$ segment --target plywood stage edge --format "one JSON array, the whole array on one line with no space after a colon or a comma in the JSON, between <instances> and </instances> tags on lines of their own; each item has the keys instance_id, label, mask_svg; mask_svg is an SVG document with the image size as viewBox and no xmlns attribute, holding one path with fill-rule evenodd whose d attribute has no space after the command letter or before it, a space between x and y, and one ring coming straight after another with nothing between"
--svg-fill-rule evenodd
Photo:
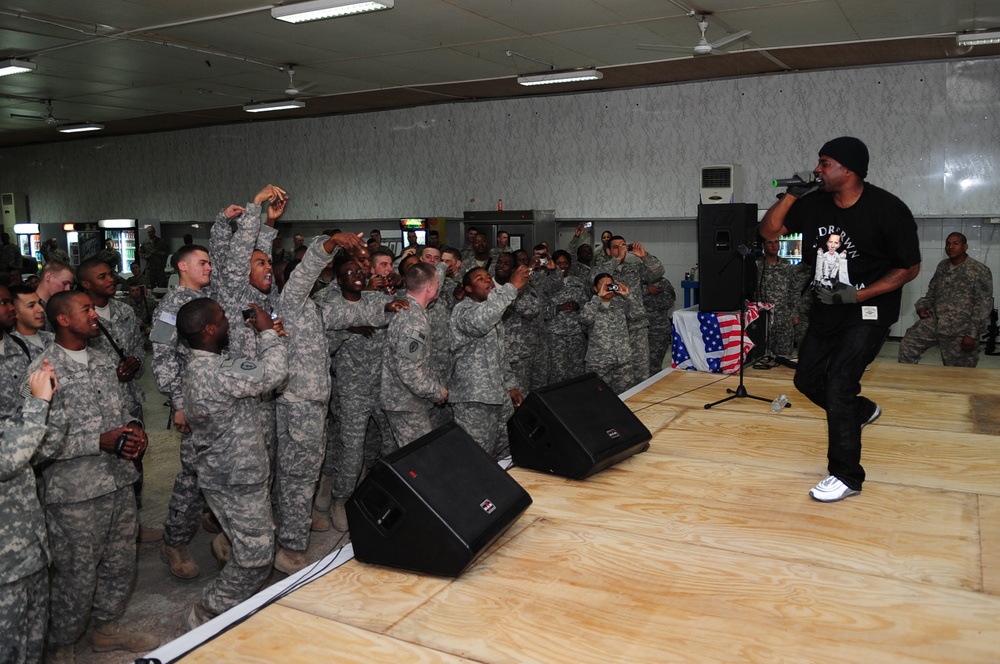
<instances>
[{"instance_id":1,"label":"plywood stage edge","mask_svg":"<svg viewBox=\"0 0 1000 664\"><path fill-rule=\"evenodd\" d=\"M863 460L869 477L861 495L830 506L811 501L807 489L825 476L825 421L822 413L794 391L788 368L747 372L747 390L768 398L786 392L794 406L774 416L766 403L740 399L706 411L703 404L722 398L738 379L676 371L627 402L654 434L650 449L582 482L515 468L510 472L534 498L533 506L459 579L437 578L351 562L286 597L184 659L191 662L438 661L513 662L998 662L1000 653L1000 437L973 433L969 400L977 390L1000 385L1000 371L875 364L863 380L865 394L883 406L884 417L865 430Z\"/></svg>"}]
</instances>

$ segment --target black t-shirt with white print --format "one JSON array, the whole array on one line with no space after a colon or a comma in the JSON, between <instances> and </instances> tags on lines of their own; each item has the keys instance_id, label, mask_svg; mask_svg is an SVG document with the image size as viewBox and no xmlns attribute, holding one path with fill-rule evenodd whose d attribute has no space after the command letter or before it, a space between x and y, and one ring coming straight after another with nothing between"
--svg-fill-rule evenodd
<instances>
[{"instance_id":1,"label":"black t-shirt with white print","mask_svg":"<svg viewBox=\"0 0 1000 664\"><path fill-rule=\"evenodd\" d=\"M874 185L865 183L861 196L850 208L841 208L836 205L831 194L817 192L794 202L786 217L785 225L789 233L802 233L802 259L814 269L813 288L833 287L838 283L849 284L860 290L874 283L892 269L906 269L921 262L916 223L908 207L897 197ZM814 299L810 315L810 325L816 333L823 335L834 334L847 327L863 324L889 326L898 321L902 288L854 305L825 305Z\"/></svg>"}]
</instances>

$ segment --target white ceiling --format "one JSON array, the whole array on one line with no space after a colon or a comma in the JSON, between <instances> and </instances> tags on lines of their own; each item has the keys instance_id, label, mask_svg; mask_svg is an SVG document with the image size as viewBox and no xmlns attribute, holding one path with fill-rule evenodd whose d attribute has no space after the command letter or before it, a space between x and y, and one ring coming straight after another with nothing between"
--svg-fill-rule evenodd
<instances>
[{"instance_id":1,"label":"white ceiling","mask_svg":"<svg viewBox=\"0 0 1000 664\"><path fill-rule=\"evenodd\" d=\"M872 64L999 56L1000 46L957 47L954 33L1000 27L1000 0L705 0L705 5L676 0L396 0L394 9L377 13L294 25L271 19L269 2L249 0L0 0L0 58L17 57L37 63L35 72L0 78L0 147L71 139L43 121L48 99L58 121L105 123L105 134L122 134L289 117L300 117L464 100L559 93ZM751 30L749 38L727 45L725 54L693 57L689 52L648 51L639 44L670 45L693 48L700 35L692 11L709 13L708 41L714 41L736 31ZM551 64L557 70L597 66L605 75L599 82L526 88L515 84L517 74L545 72ZM287 64L292 64L306 109L252 116L241 111L244 103L287 99ZM11 115L41 115L36 120Z\"/></svg>"}]
</instances>

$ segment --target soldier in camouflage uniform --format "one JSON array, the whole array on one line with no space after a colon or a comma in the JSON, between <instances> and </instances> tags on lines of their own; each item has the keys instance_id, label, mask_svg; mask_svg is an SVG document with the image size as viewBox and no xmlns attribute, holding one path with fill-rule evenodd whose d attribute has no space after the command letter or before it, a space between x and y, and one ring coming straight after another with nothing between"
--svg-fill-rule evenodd
<instances>
[{"instance_id":1,"label":"soldier in camouflage uniform","mask_svg":"<svg viewBox=\"0 0 1000 664\"><path fill-rule=\"evenodd\" d=\"M47 359L59 377L60 396L51 406L44 444L60 450L51 456L42 471L47 528L52 558L50 625L46 643L55 660L72 661L74 646L86 629L88 614L97 622L91 642L95 651L123 649L141 653L155 648L159 641L154 635L122 631L117 622L123 614L136 572L137 513L133 484L139 476L132 462L143 454L148 442L141 423L134 420L125 408L116 377L117 361L86 344L101 333L97 325L98 313L85 293L65 292L54 295L48 304L48 316L56 331L55 342L33 359L28 371L40 369ZM115 448L119 439L123 442L119 453Z\"/></svg>"},{"instance_id":2,"label":"soldier in camouflage uniform","mask_svg":"<svg viewBox=\"0 0 1000 664\"><path fill-rule=\"evenodd\" d=\"M41 305L39 295L28 286L24 285L13 285L10 289L17 317L16 325L9 333L13 340L23 341L23 349L27 355L23 368L25 368L30 360L53 341L54 334L44 329L45 311ZM0 420L6 410L0 406ZM15 384L19 382L20 375L13 380Z\"/></svg>"},{"instance_id":3,"label":"soldier in camouflage uniform","mask_svg":"<svg viewBox=\"0 0 1000 664\"><path fill-rule=\"evenodd\" d=\"M192 300L208 296L212 267L207 249L200 245L188 245L175 252L173 259L175 268L179 275L179 285L171 290L163 297L154 313L153 326L150 336L153 355L151 367L159 390L169 399L173 413L173 425L181 433L180 450L181 469L175 479L164 525L163 547L160 556L176 577L187 579L194 578L201 572L186 548L197 531L206 504L198 488L193 466L194 453L181 385L181 380L190 356L190 350L179 338L176 332L176 316L181 307Z\"/></svg>"},{"instance_id":4,"label":"soldier in camouflage uniform","mask_svg":"<svg viewBox=\"0 0 1000 664\"><path fill-rule=\"evenodd\" d=\"M22 340L9 337L16 324L16 310L12 296L7 286L0 286L0 373L4 378L0 382L0 422L13 415L20 401L19 392L19 384L25 375L25 370L30 361L30 350Z\"/></svg>"},{"instance_id":5,"label":"soldier in camouflage uniform","mask_svg":"<svg viewBox=\"0 0 1000 664\"><path fill-rule=\"evenodd\" d=\"M182 383L194 453L193 464L199 485L232 545L231 559L216 578L204 588L200 599L184 614L184 624L192 629L245 600L255 593L268 577L274 555L274 530L269 493L269 453L265 445L263 423L257 413L262 393L273 390L287 379L287 358L285 345L274 330L274 322L266 311L253 303L253 330L260 335L258 357L223 356L222 351L229 343L229 323L221 307L214 300L203 298L185 304L177 315L177 330L192 350Z\"/></svg>"},{"instance_id":6,"label":"soldier in camouflage uniform","mask_svg":"<svg viewBox=\"0 0 1000 664\"><path fill-rule=\"evenodd\" d=\"M671 283L664 276L654 282L642 284L643 293L642 300L649 322L649 350L650 374L655 374L662 370L665 356L671 344L672 336L672 326L670 316L670 310L674 306L676 298L675 290Z\"/></svg>"},{"instance_id":7,"label":"soldier in camouflage uniform","mask_svg":"<svg viewBox=\"0 0 1000 664\"><path fill-rule=\"evenodd\" d=\"M445 277L437 299L446 305L449 315L457 302L456 291L462 291L463 266L461 253L458 249L451 247L446 247L441 251L442 261L446 267Z\"/></svg>"},{"instance_id":8,"label":"soldier in camouflage uniform","mask_svg":"<svg viewBox=\"0 0 1000 664\"><path fill-rule=\"evenodd\" d=\"M380 378L389 314L405 306L405 300L395 300L385 292L365 290L364 270L347 256L335 262L340 293L339 297L326 300L323 312L330 328L344 333L346 337L334 356L334 367L341 425L339 437L328 451L328 457L324 465L329 468L331 482L320 484L332 494L332 522L337 531L346 532L345 502L353 493L365 460L365 440L370 417L374 420L384 440L391 440L388 423L379 404Z\"/></svg>"},{"instance_id":9,"label":"soldier in camouflage uniform","mask_svg":"<svg viewBox=\"0 0 1000 664\"><path fill-rule=\"evenodd\" d=\"M144 343L145 339L140 330L131 307L116 299L114 276L111 266L96 257L84 261L78 268L78 279L82 289L90 298L100 317L100 322L107 335L103 333L90 342L90 346L101 350L110 357L119 359L117 375L126 407L134 419L142 420L145 396L137 380L143 375L145 354Z\"/></svg>"},{"instance_id":10,"label":"soldier in camouflage uniform","mask_svg":"<svg viewBox=\"0 0 1000 664\"><path fill-rule=\"evenodd\" d=\"M109 265L116 277L121 270L121 262L122 258L120 253L114 246L114 240L110 239L105 239L105 248L99 252L98 257L101 261Z\"/></svg>"},{"instance_id":11,"label":"soldier in camouflage uniform","mask_svg":"<svg viewBox=\"0 0 1000 664\"><path fill-rule=\"evenodd\" d=\"M146 295L143 287L139 284L133 284L128 286L128 296L124 298L124 302L131 307L135 315L138 324L143 334L148 337L151 331L153 323L153 315L158 305L157 301L153 297Z\"/></svg>"},{"instance_id":12,"label":"soldier in camouflage uniform","mask_svg":"<svg viewBox=\"0 0 1000 664\"><path fill-rule=\"evenodd\" d=\"M768 328L767 333L769 353L779 357L789 357L793 351L793 325L798 306L798 285L792 264L778 255L780 244L779 239L763 240L763 256L757 260L757 270L758 278L757 301L773 304L772 308L767 315Z\"/></svg>"},{"instance_id":13,"label":"soldier in camouflage uniform","mask_svg":"<svg viewBox=\"0 0 1000 664\"><path fill-rule=\"evenodd\" d=\"M553 256L556 269L548 279L543 280L540 289L545 299L544 305L550 313L546 321L551 360L549 379L552 383L559 382L583 373L586 348L586 340L580 318L580 311L590 298L591 291L581 279L573 275L570 253L559 249Z\"/></svg>"},{"instance_id":14,"label":"soldier in camouflage uniform","mask_svg":"<svg viewBox=\"0 0 1000 664\"><path fill-rule=\"evenodd\" d=\"M813 299L813 292L810 287L815 272L804 260L793 267L793 276L795 300L795 313L793 317L793 325L794 349L791 357L796 358L809 325L809 315Z\"/></svg>"},{"instance_id":15,"label":"soldier in camouflage uniform","mask_svg":"<svg viewBox=\"0 0 1000 664\"><path fill-rule=\"evenodd\" d=\"M456 423L463 429L488 453L493 455L504 451L498 448L503 415L508 412L507 403L519 406L523 398L515 385L513 372L507 359L502 316L517 297L518 291L526 286L530 278L530 272L526 266L518 266L506 284L495 287L495 282L483 268L474 268L466 273L463 279L466 296L452 309L451 344L454 360L454 366L449 395L454 411Z\"/></svg>"},{"instance_id":16,"label":"soldier in camouflage uniform","mask_svg":"<svg viewBox=\"0 0 1000 664\"><path fill-rule=\"evenodd\" d=\"M595 294L582 310L580 320L587 329L588 345L586 356L586 371L597 373L618 395L627 390L632 384L634 374L631 365L635 355L628 347L628 321L630 313L634 316L637 307L642 305L640 299L630 295L629 286L622 282L615 282L608 273L597 275L593 289ZM613 284L617 285L617 290L612 291L607 288ZM648 363L648 356L642 360Z\"/></svg>"},{"instance_id":17,"label":"soldier in camouflage uniform","mask_svg":"<svg viewBox=\"0 0 1000 664\"><path fill-rule=\"evenodd\" d=\"M447 339L449 334L450 310L446 301L442 300L441 295L446 281L447 265L442 262L440 249L428 246L421 249L419 253L420 262L427 264L434 268L437 274L439 283L438 298L428 304L427 312L431 325L431 333L433 340ZM448 343L433 343L431 361L437 378L443 385L450 379L452 367L450 348ZM436 428L452 421L453 415L448 404L436 404L430 414L432 427Z\"/></svg>"},{"instance_id":18,"label":"soldier in camouflage uniform","mask_svg":"<svg viewBox=\"0 0 1000 664\"><path fill-rule=\"evenodd\" d=\"M437 272L428 265L417 261L405 273L408 306L392 318L387 331L382 367L380 401L388 419L397 445L401 447L432 431L429 412L434 404L444 404L448 399L448 390L436 376L431 362L432 344L444 341L432 339L430 321L425 307L436 298L439 286Z\"/></svg>"},{"instance_id":19,"label":"soldier in camouflage uniform","mask_svg":"<svg viewBox=\"0 0 1000 664\"><path fill-rule=\"evenodd\" d=\"M939 346L944 366L976 367L979 359L979 340L986 330L993 305L993 286L991 270L985 265L967 255L968 242L962 233L951 233L946 239L945 247L947 258L938 264L925 295L914 304L920 319L907 330L899 346L898 359L900 363L916 364L923 352L935 345Z\"/></svg>"},{"instance_id":20,"label":"soldier in camouflage uniform","mask_svg":"<svg viewBox=\"0 0 1000 664\"><path fill-rule=\"evenodd\" d=\"M644 247L638 242L630 244L621 236L613 236L610 241L609 248L610 259L606 262L596 264L592 271L593 278L605 271L616 282L628 285L629 297L638 300L627 308L628 322L628 343L632 350L632 357L630 364L634 373L630 385L637 384L649 377L649 351L648 332L649 322L642 300L642 283L652 283L664 276L664 267L658 259L645 251ZM628 254L634 255L640 261L627 261Z\"/></svg>"},{"instance_id":21,"label":"soldier in camouflage uniform","mask_svg":"<svg viewBox=\"0 0 1000 664\"><path fill-rule=\"evenodd\" d=\"M506 357L513 375L513 386L523 395L527 395L532 388L539 356L538 350L540 343L534 323L541 318L542 302L535 288L529 283L517 291L515 299L504 311L502 315L503 334ZM509 282L517 266L514 254L504 253L498 256L495 266L495 280L497 285L502 286Z\"/></svg>"},{"instance_id":22,"label":"soldier in camouflage uniform","mask_svg":"<svg viewBox=\"0 0 1000 664\"><path fill-rule=\"evenodd\" d=\"M360 237L349 233L338 233L332 237L320 236L312 241L301 262L291 274L280 297L278 311L288 336L289 370L288 383L277 400L277 447L275 457L274 495L276 510L278 548L274 563L279 571L291 574L309 564L304 555L309 543L312 501L324 456L325 442L324 422L331 391L330 357L325 336L324 310L310 296L317 279L330 260L337 247L355 248L361 246Z\"/></svg>"},{"instance_id":23,"label":"soldier in camouflage uniform","mask_svg":"<svg viewBox=\"0 0 1000 664\"><path fill-rule=\"evenodd\" d=\"M55 377L50 365L46 364L27 378L31 396L21 399L17 413L11 418L0 423L0 541L0 662L42 662L46 624L48 620L48 595L49 587L47 567L49 556L44 512L38 498L35 478L30 462L37 452L41 456L51 455L56 449L39 449L44 437L50 401L56 388Z\"/></svg>"}]
</instances>

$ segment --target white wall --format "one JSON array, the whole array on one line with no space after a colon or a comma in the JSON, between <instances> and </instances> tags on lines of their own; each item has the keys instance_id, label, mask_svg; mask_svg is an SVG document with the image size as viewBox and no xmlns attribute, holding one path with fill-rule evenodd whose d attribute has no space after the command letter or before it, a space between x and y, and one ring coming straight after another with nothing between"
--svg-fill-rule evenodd
<instances>
[{"instance_id":1,"label":"white wall","mask_svg":"<svg viewBox=\"0 0 1000 664\"><path fill-rule=\"evenodd\" d=\"M669 265L667 275L676 285L697 254L694 227L701 165L734 162L743 165L745 200L766 207L773 198L770 180L814 165L819 145L836 135L851 134L863 138L873 153L869 180L902 197L918 217L955 218L1000 216L1000 58L780 75L576 95L429 106L392 111L300 120L272 121L116 138L94 138L58 144L0 150L0 191L27 193L33 222L45 223L83 222L112 217L207 221L229 203L243 203L267 181L287 187L293 199L285 218L328 225L327 220L389 219L407 216L460 217L465 209L492 209L501 197L507 209L555 209L557 218L625 219L615 231L644 242ZM936 224L925 238L925 273L904 295L904 313L925 285L941 252ZM974 253L992 247L992 238L969 234ZM1000 274L994 250L987 264Z\"/></svg>"}]
</instances>

